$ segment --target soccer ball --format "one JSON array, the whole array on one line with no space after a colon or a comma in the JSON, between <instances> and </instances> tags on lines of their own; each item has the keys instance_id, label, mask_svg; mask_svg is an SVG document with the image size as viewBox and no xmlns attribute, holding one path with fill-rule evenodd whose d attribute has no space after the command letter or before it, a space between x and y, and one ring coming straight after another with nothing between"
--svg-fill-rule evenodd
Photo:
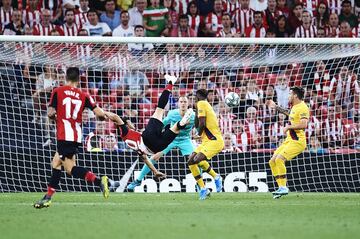
<instances>
[{"instance_id":1,"label":"soccer ball","mask_svg":"<svg viewBox=\"0 0 360 239\"><path fill-rule=\"evenodd\" d=\"M238 94L234 92L232 92L228 93L225 97L225 104L229 107L234 107L238 106L240 102L240 98Z\"/></svg>"}]
</instances>

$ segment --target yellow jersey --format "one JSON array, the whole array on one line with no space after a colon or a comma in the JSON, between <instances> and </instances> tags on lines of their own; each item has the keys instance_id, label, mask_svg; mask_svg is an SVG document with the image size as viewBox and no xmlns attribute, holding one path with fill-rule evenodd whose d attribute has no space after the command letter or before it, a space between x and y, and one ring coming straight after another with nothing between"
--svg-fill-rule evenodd
<instances>
[{"instance_id":1,"label":"yellow jersey","mask_svg":"<svg viewBox=\"0 0 360 239\"><path fill-rule=\"evenodd\" d=\"M198 117L206 117L205 128L201 136L202 140L223 140L222 137L221 131L218 124L218 120L216 115L213 109L209 103L209 102L205 100L202 100L197 102L197 107Z\"/></svg>"},{"instance_id":2,"label":"yellow jersey","mask_svg":"<svg viewBox=\"0 0 360 239\"><path fill-rule=\"evenodd\" d=\"M310 114L308 106L307 106L303 100L300 104L294 105L291 109L290 113L289 118L291 125L294 125L299 124L301 119L309 119ZM287 133L287 138L290 139L294 140L305 141L306 143L306 137L304 128L300 130L289 130Z\"/></svg>"}]
</instances>

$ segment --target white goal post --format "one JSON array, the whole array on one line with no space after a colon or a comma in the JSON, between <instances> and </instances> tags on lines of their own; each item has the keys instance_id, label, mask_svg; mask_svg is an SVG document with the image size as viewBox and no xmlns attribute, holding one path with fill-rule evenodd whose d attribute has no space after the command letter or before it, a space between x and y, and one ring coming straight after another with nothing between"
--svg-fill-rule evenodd
<instances>
[{"instance_id":1,"label":"white goal post","mask_svg":"<svg viewBox=\"0 0 360 239\"><path fill-rule=\"evenodd\" d=\"M55 125L46 118L47 103L52 89L64 83L66 69L72 65L81 69L81 87L91 95L101 107L116 113L128 116L139 130L143 129L156 106L157 99L164 86L164 74L176 75L180 79L173 91L167 110L176 108L179 96L188 96L190 107L194 107L194 91L203 88L210 91L209 100L217 113L226 144L224 151L210 161L213 166L224 177L224 192L272 191L275 187L268 163L272 153L284 138L282 130L288 119L268 109L264 103L266 99L272 99L284 107L288 107L288 95L290 86L301 86L306 90L305 101L311 109L311 117L306 134L308 146L305 152L287 164L290 191L360 192L360 39L352 38L160 38L79 37L0 36L0 192L39 191L45 190L51 171L51 160L56 148ZM128 150L117 136L113 125L108 122L96 122L92 113L85 111L84 116L83 148L78 156L79 164L87 167L97 174L105 174L116 180L121 180L123 186L117 191L123 191L128 180L132 181L142 166L137 155ZM186 159L175 149L161 159L157 167L169 177L160 183L148 175L136 192L195 192L195 182L187 167ZM64 191L96 191L95 187L66 176L65 172L59 190ZM238 107L230 108L224 104L224 97L229 91L240 94L241 102ZM209 187L214 188L212 180L209 176L206 183Z\"/></svg>"}]
</instances>

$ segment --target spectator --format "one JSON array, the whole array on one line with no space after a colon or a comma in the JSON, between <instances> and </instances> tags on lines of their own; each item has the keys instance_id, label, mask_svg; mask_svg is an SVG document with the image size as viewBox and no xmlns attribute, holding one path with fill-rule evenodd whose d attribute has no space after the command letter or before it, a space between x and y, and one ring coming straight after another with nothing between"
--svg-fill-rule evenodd
<instances>
[{"instance_id":1,"label":"spectator","mask_svg":"<svg viewBox=\"0 0 360 239\"><path fill-rule=\"evenodd\" d=\"M254 14L254 24L251 26L247 27L245 31L245 35L246 37L257 38L263 38L266 36L266 32L267 28L263 25L263 17L262 12L258 11L255 11Z\"/></svg>"},{"instance_id":2,"label":"spectator","mask_svg":"<svg viewBox=\"0 0 360 239\"><path fill-rule=\"evenodd\" d=\"M0 9L1 14L0 17L0 33L2 33L4 29L4 27L12 21L13 8L11 5L11 0L2 0L2 5ZM11 35L13 35L12 33Z\"/></svg>"},{"instance_id":3,"label":"spectator","mask_svg":"<svg viewBox=\"0 0 360 239\"><path fill-rule=\"evenodd\" d=\"M49 36L51 31L55 29L56 27L55 25L51 23L51 17L50 10L46 9L43 9L41 15L41 20L40 24L36 24L33 29L33 35L48 36Z\"/></svg>"},{"instance_id":4,"label":"spectator","mask_svg":"<svg viewBox=\"0 0 360 239\"><path fill-rule=\"evenodd\" d=\"M22 18L23 16L23 22L24 24L28 24L32 29L33 27L33 26L40 23L40 16L41 16L40 12L40 8L38 2L40 0L28 0L26 7L27 8L23 10Z\"/></svg>"},{"instance_id":5,"label":"spectator","mask_svg":"<svg viewBox=\"0 0 360 239\"><path fill-rule=\"evenodd\" d=\"M314 83L315 89L318 95L322 97L324 101L328 99L329 94L330 80L330 75L328 70L326 70L326 67L323 61L317 61L316 64L316 71L314 74Z\"/></svg>"},{"instance_id":6,"label":"spectator","mask_svg":"<svg viewBox=\"0 0 360 239\"><path fill-rule=\"evenodd\" d=\"M309 12L310 16L312 17L316 16L317 12L316 12L318 4L318 3L323 0L321 0L310 1L304 0L298 0L301 4L302 2L303 7L305 11ZM324 0L324 1L328 1L326 0Z\"/></svg>"},{"instance_id":7,"label":"spectator","mask_svg":"<svg viewBox=\"0 0 360 239\"><path fill-rule=\"evenodd\" d=\"M283 37L288 38L286 37L291 37L291 30L289 29L286 17L284 15L280 15L277 19L276 23L275 30L276 37Z\"/></svg>"},{"instance_id":8,"label":"spectator","mask_svg":"<svg viewBox=\"0 0 360 239\"><path fill-rule=\"evenodd\" d=\"M105 23L110 27L111 31L112 31L119 26L121 22L120 17L120 11L116 10L115 9L116 5L115 0L106 0L105 3L105 12L103 12L100 16L100 21Z\"/></svg>"},{"instance_id":9,"label":"spectator","mask_svg":"<svg viewBox=\"0 0 360 239\"><path fill-rule=\"evenodd\" d=\"M147 90L149 86L149 82L147 77L144 73L140 71L141 67L139 62L134 61L130 63L131 67L129 71L125 73L123 81L124 81L125 88L129 93L131 96L135 96L138 98L144 97ZM140 102L143 103L147 103L145 102Z\"/></svg>"},{"instance_id":10,"label":"spectator","mask_svg":"<svg viewBox=\"0 0 360 239\"><path fill-rule=\"evenodd\" d=\"M160 5L160 0L151 0L151 6L145 9L144 13L143 14L143 25L146 30L146 36L149 37L158 37L162 35L167 25L168 21L168 9Z\"/></svg>"},{"instance_id":11,"label":"spectator","mask_svg":"<svg viewBox=\"0 0 360 239\"><path fill-rule=\"evenodd\" d=\"M239 148L233 145L232 139L232 135L229 133L225 133L224 136L224 150L223 148L222 152L228 152L237 153L242 152Z\"/></svg>"},{"instance_id":12,"label":"spectator","mask_svg":"<svg viewBox=\"0 0 360 239\"><path fill-rule=\"evenodd\" d=\"M235 142L233 142L236 147L239 147L242 152L246 152L249 151L249 148L251 144L251 134L244 131L244 126L241 121L240 119L235 119L233 122L233 133L235 137Z\"/></svg>"},{"instance_id":13,"label":"spectator","mask_svg":"<svg viewBox=\"0 0 360 239\"><path fill-rule=\"evenodd\" d=\"M217 33L217 37L240 37L240 33L235 29L237 28L231 27L231 15L228 13L224 13L222 16L222 20L223 28Z\"/></svg>"},{"instance_id":14,"label":"spectator","mask_svg":"<svg viewBox=\"0 0 360 239\"><path fill-rule=\"evenodd\" d=\"M207 99L210 104L210 105L214 107L215 106L219 103L218 94L217 96L217 92L218 91L214 90L210 89L212 90L208 90L208 94Z\"/></svg>"},{"instance_id":15,"label":"spectator","mask_svg":"<svg viewBox=\"0 0 360 239\"><path fill-rule=\"evenodd\" d=\"M278 105L285 108L288 108L288 98L290 90L288 76L284 75L283 75L279 77L278 76L277 82L275 88L276 93L278 101Z\"/></svg>"},{"instance_id":16,"label":"spectator","mask_svg":"<svg viewBox=\"0 0 360 239\"><path fill-rule=\"evenodd\" d=\"M21 11L17 10L14 10L11 17L12 21L5 26L3 35L24 35L25 29L25 25L22 21Z\"/></svg>"},{"instance_id":17,"label":"spectator","mask_svg":"<svg viewBox=\"0 0 360 239\"><path fill-rule=\"evenodd\" d=\"M61 35L66 36L77 36L80 28L79 27L75 22L75 17L74 10L70 9L65 11L65 22L61 27Z\"/></svg>"},{"instance_id":18,"label":"spectator","mask_svg":"<svg viewBox=\"0 0 360 239\"><path fill-rule=\"evenodd\" d=\"M199 11L199 14L204 17L206 16L213 11L214 4L214 0L195 0L196 2L197 7Z\"/></svg>"},{"instance_id":19,"label":"spectator","mask_svg":"<svg viewBox=\"0 0 360 239\"><path fill-rule=\"evenodd\" d=\"M326 27L326 33L327 37L336 37L340 33L339 28L339 19L337 14L335 13L331 13L329 17L329 25L330 26Z\"/></svg>"},{"instance_id":20,"label":"spectator","mask_svg":"<svg viewBox=\"0 0 360 239\"><path fill-rule=\"evenodd\" d=\"M330 0L329 2L328 0L330 13L334 13L338 15L342 13L341 12L342 6L341 7L342 0Z\"/></svg>"},{"instance_id":21,"label":"spectator","mask_svg":"<svg viewBox=\"0 0 360 239\"><path fill-rule=\"evenodd\" d=\"M226 132L231 132L233 127L233 120L237 119L236 118L236 115L232 113L232 108L226 106L224 102L222 101L220 101L217 108L215 108L217 114L219 118L219 126L223 134L228 133Z\"/></svg>"},{"instance_id":22,"label":"spectator","mask_svg":"<svg viewBox=\"0 0 360 239\"><path fill-rule=\"evenodd\" d=\"M286 117L285 115L280 113L281 114L278 114L276 121L271 124L268 132L268 136L269 140L267 143L268 144L266 148L274 148L278 147L281 143L286 137L286 134L284 133L284 129L287 125L286 121Z\"/></svg>"},{"instance_id":23,"label":"spectator","mask_svg":"<svg viewBox=\"0 0 360 239\"><path fill-rule=\"evenodd\" d=\"M201 17L199 14L199 11L195 1L191 1L188 5L187 13L189 21L190 28L194 30L198 36L199 33L200 27L200 26L204 24L204 20L202 15Z\"/></svg>"},{"instance_id":24,"label":"spectator","mask_svg":"<svg viewBox=\"0 0 360 239\"><path fill-rule=\"evenodd\" d=\"M329 153L328 149L326 149L322 147L320 142L317 137L313 136L310 138L310 142L309 149L310 153L319 154L324 154Z\"/></svg>"},{"instance_id":25,"label":"spectator","mask_svg":"<svg viewBox=\"0 0 360 239\"><path fill-rule=\"evenodd\" d=\"M238 30L239 31L241 36L245 36L245 29L253 24L254 16L253 17L254 11L249 6L249 1L251 0L240 0L241 6L240 8L233 13L233 21L235 26Z\"/></svg>"},{"instance_id":26,"label":"spectator","mask_svg":"<svg viewBox=\"0 0 360 239\"><path fill-rule=\"evenodd\" d=\"M112 34L111 30L107 24L105 23L99 22L98 16L96 10L92 9L91 9L87 12L88 22L84 25L84 29L88 30L89 36L111 36Z\"/></svg>"},{"instance_id":27,"label":"spectator","mask_svg":"<svg viewBox=\"0 0 360 239\"><path fill-rule=\"evenodd\" d=\"M188 18L188 16L186 15L180 15L179 20L179 27L173 28L170 35L172 37L196 37L197 35L195 31L189 27Z\"/></svg>"},{"instance_id":28,"label":"spectator","mask_svg":"<svg viewBox=\"0 0 360 239\"><path fill-rule=\"evenodd\" d=\"M62 10L62 1L64 0L47 0L49 1L42 0L42 4L41 8L44 9L49 9L50 11L52 22L54 24L60 25L62 22L63 11Z\"/></svg>"},{"instance_id":29,"label":"spectator","mask_svg":"<svg viewBox=\"0 0 360 239\"><path fill-rule=\"evenodd\" d=\"M86 139L89 134L94 131L95 131L96 127L96 119L95 115L92 111L87 108L85 108L82 115L83 119L83 139Z\"/></svg>"},{"instance_id":30,"label":"spectator","mask_svg":"<svg viewBox=\"0 0 360 239\"><path fill-rule=\"evenodd\" d=\"M286 18L288 18L290 13L290 11L287 5L287 1L285 0L277 0L277 9L283 13L283 16L284 14Z\"/></svg>"},{"instance_id":31,"label":"spectator","mask_svg":"<svg viewBox=\"0 0 360 239\"><path fill-rule=\"evenodd\" d=\"M347 109L350 110L353 106L355 94L359 94L360 93L359 89L359 83L358 83L356 75L352 74L350 74L347 66L342 66L338 75L335 75L331 81L329 89L330 93L330 102L336 102L338 105L342 106L346 106L350 108Z\"/></svg>"},{"instance_id":32,"label":"spectator","mask_svg":"<svg viewBox=\"0 0 360 239\"><path fill-rule=\"evenodd\" d=\"M312 25L312 21L310 13L306 11L303 11L302 16L302 25L297 28L296 27L295 36L297 38L312 38L316 37L316 35L317 31L316 26Z\"/></svg>"},{"instance_id":33,"label":"spectator","mask_svg":"<svg viewBox=\"0 0 360 239\"><path fill-rule=\"evenodd\" d=\"M276 0L268 0L268 6L266 10L264 12L264 25L268 28L274 28L276 27L277 19L284 14L283 13L283 12L276 7Z\"/></svg>"},{"instance_id":34,"label":"spectator","mask_svg":"<svg viewBox=\"0 0 360 239\"><path fill-rule=\"evenodd\" d=\"M240 8L240 1L238 0L225 0L224 2L223 0L224 10L223 8L224 12L225 12L231 15L231 14L236 11L235 10Z\"/></svg>"},{"instance_id":35,"label":"spectator","mask_svg":"<svg viewBox=\"0 0 360 239\"><path fill-rule=\"evenodd\" d=\"M341 21L340 27L340 31L338 35L337 36L337 37L342 38L352 38L357 37L352 33L350 25L347 21L343 21L342 23Z\"/></svg>"},{"instance_id":36,"label":"spectator","mask_svg":"<svg viewBox=\"0 0 360 239\"><path fill-rule=\"evenodd\" d=\"M80 4L79 0L63 0L63 12L64 12L68 9L73 9L73 10L79 7L80 5Z\"/></svg>"},{"instance_id":37,"label":"spectator","mask_svg":"<svg viewBox=\"0 0 360 239\"><path fill-rule=\"evenodd\" d=\"M246 111L246 117L244 121L244 132L251 136L251 142L250 147L253 149L258 148L262 148L262 143L264 134L263 131L263 126L262 121L258 120L256 108L251 106Z\"/></svg>"},{"instance_id":38,"label":"spectator","mask_svg":"<svg viewBox=\"0 0 360 239\"><path fill-rule=\"evenodd\" d=\"M289 25L289 29L290 29L292 34L294 34L297 28L301 26L302 24L302 17L303 9L303 4L299 2L297 2L294 6L292 11L289 15L288 23Z\"/></svg>"},{"instance_id":39,"label":"spectator","mask_svg":"<svg viewBox=\"0 0 360 239\"><path fill-rule=\"evenodd\" d=\"M129 43L128 45L128 49L133 56L141 56L146 53L153 49L154 47L152 43ZM134 29L135 37L143 37L145 36L144 27L141 25L137 25Z\"/></svg>"},{"instance_id":40,"label":"spectator","mask_svg":"<svg viewBox=\"0 0 360 239\"><path fill-rule=\"evenodd\" d=\"M117 114L128 118L132 122L135 124L137 124L138 120L138 113L136 105L135 105L129 92L125 91L121 103L123 104L122 108L118 108L117 113Z\"/></svg>"},{"instance_id":41,"label":"spectator","mask_svg":"<svg viewBox=\"0 0 360 239\"><path fill-rule=\"evenodd\" d=\"M117 0L117 5L123 10L127 11L129 10L129 6L130 8L133 4L133 0Z\"/></svg>"},{"instance_id":42,"label":"spectator","mask_svg":"<svg viewBox=\"0 0 360 239\"><path fill-rule=\"evenodd\" d=\"M341 13L339 16L339 20L340 22L347 21L350 25L351 30L352 28L357 27L358 23L358 19L356 15L352 13L352 10L351 1L347 0L343 0L341 4Z\"/></svg>"},{"instance_id":43,"label":"spectator","mask_svg":"<svg viewBox=\"0 0 360 239\"><path fill-rule=\"evenodd\" d=\"M170 34L171 30L178 28L179 22L179 14L175 9L176 4L175 0L164 0L163 2L165 7L168 9L168 22L167 27L169 32L170 29L170 32L166 35Z\"/></svg>"},{"instance_id":44,"label":"spectator","mask_svg":"<svg viewBox=\"0 0 360 239\"><path fill-rule=\"evenodd\" d=\"M129 19L130 17L129 24L130 26L134 27L137 25L143 25L143 13L145 9L147 6L147 1L145 0L135 0L135 7L132 8L128 10L129 14Z\"/></svg>"},{"instance_id":45,"label":"spectator","mask_svg":"<svg viewBox=\"0 0 360 239\"><path fill-rule=\"evenodd\" d=\"M341 140L342 130L343 128L341 119L340 119L336 117L335 106L330 106L328 107L328 111L327 115L328 117L321 121L321 140L323 147L328 148L334 148L341 145L342 144Z\"/></svg>"},{"instance_id":46,"label":"spectator","mask_svg":"<svg viewBox=\"0 0 360 239\"><path fill-rule=\"evenodd\" d=\"M79 29L82 29L82 25L83 27L88 21L87 12L90 10L89 5L89 1L87 0L80 0L80 7L75 13L75 22L79 27Z\"/></svg>"},{"instance_id":47,"label":"spectator","mask_svg":"<svg viewBox=\"0 0 360 239\"><path fill-rule=\"evenodd\" d=\"M90 152L113 151L118 149L117 145L117 141L115 135L112 133L110 133L108 127L107 122L103 121L96 121L96 126L94 130L95 131L90 132L86 138L85 139L86 151Z\"/></svg>"},{"instance_id":48,"label":"spectator","mask_svg":"<svg viewBox=\"0 0 360 239\"><path fill-rule=\"evenodd\" d=\"M316 12L313 19L313 26L314 24L317 28L321 27L324 28L329 25L329 11L327 3L323 0L321 1L320 1L317 7Z\"/></svg>"},{"instance_id":49,"label":"spectator","mask_svg":"<svg viewBox=\"0 0 360 239\"><path fill-rule=\"evenodd\" d=\"M223 5L221 0L214 0L214 8L213 12L208 13L205 20L206 27L206 31L209 36L216 36L217 32L219 32L222 28L222 23Z\"/></svg>"},{"instance_id":50,"label":"spectator","mask_svg":"<svg viewBox=\"0 0 360 239\"><path fill-rule=\"evenodd\" d=\"M179 77L186 76L189 66L188 60L186 59L184 55L180 55L178 51L179 47L173 44L168 44L167 43L166 48L167 53L162 56L162 58L158 59L158 72L162 75L166 74L173 75L179 78Z\"/></svg>"},{"instance_id":51,"label":"spectator","mask_svg":"<svg viewBox=\"0 0 360 239\"><path fill-rule=\"evenodd\" d=\"M317 27L317 38L323 38L327 37L325 29L323 27L319 27L318 29Z\"/></svg>"},{"instance_id":52,"label":"spectator","mask_svg":"<svg viewBox=\"0 0 360 239\"><path fill-rule=\"evenodd\" d=\"M251 9L255 10L253 11L257 11L264 12L268 5L268 1L266 0L250 0L250 5L249 5Z\"/></svg>"},{"instance_id":53,"label":"spectator","mask_svg":"<svg viewBox=\"0 0 360 239\"><path fill-rule=\"evenodd\" d=\"M130 26L129 25L129 13L126 11L122 11L121 14L121 22L120 26L117 27L113 32L113 36L129 37L133 37L134 35L134 27Z\"/></svg>"},{"instance_id":54,"label":"spectator","mask_svg":"<svg viewBox=\"0 0 360 239\"><path fill-rule=\"evenodd\" d=\"M250 79L247 83L247 87L246 98L247 100L251 100L260 102L262 99L263 95L263 91L257 87L255 79Z\"/></svg>"},{"instance_id":55,"label":"spectator","mask_svg":"<svg viewBox=\"0 0 360 239\"><path fill-rule=\"evenodd\" d=\"M56 78L53 66L49 65L45 65L43 68L43 73L37 76L36 85L36 89L32 96L33 96L33 98L35 114L34 122L39 122L41 116L46 114L46 110L42 110L46 104L50 99L50 94L52 90L56 85Z\"/></svg>"},{"instance_id":56,"label":"spectator","mask_svg":"<svg viewBox=\"0 0 360 239\"><path fill-rule=\"evenodd\" d=\"M265 104L261 104L259 110L259 117L261 117L262 121L263 122L265 131L267 132L272 122L276 120L275 118L276 114L276 113L275 109L271 108L267 105ZM276 92L275 91L275 87L272 85L267 85L265 92L264 100L266 103L266 100L272 100L275 102L277 102ZM269 135L267 134L265 133L265 135Z\"/></svg>"}]
</instances>

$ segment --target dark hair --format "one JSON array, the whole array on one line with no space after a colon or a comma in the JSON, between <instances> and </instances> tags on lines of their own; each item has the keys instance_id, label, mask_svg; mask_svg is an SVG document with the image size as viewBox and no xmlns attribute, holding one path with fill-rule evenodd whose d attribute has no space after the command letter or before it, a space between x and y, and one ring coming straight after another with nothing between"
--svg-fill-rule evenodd
<instances>
[{"instance_id":1,"label":"dark hair","mask_svg":"<svg viewBox=\"0 0 360 239\"><path fill-rule=\"evenodd\" d=\"M190 1L187 7L187 15L191 15L190 12L190 8L193 4L194 5L197 7L197 13L195 14L199 15L199 7L198 9L197 5L195 1L191 1L191 3Z\"/></svg>"},{"instance_id":2,"label":"dark hair","mask_svg":"<svg viewBox=\"0 0 360 239\"><path fill-rule=\"evenodd\" d=\"M200 99L206 99L208 94L208 91L205 89L201 89L196 91L196 96Z\"/></svg>"},{"instance_id":3,"label":"dark hair","mask_svg":"<svg viewBox=\"0 0 360 239\"><path fill-rule=\"evenodd\" d=\"M105 4L109 2L114 2L116 5L116 1L114 0L106 0L105 3Z\"/></svg>"},{"instance_id":4,"label":"dark hair","mask_svg":"<svg viewBox=\"0 0 360 239\"><path fill-rule=\"evenodd\" d=\"M87 13L87 17L89 14L90 13L96 13L97 16L97 12L94 8L90 8Z\"/></svg>"},{"instance_id":5,"label":"dark hair","mask_svg":"<svg viewBox=\"0 0 360 239\"><path fill-rule=\"evenodd\" d=\"M137 25L134 27L134 31L139 28L143 29L145 28L141 25Z\"/></svg>"},{"instance_id":6,"label":"dark hair","mask_svg":"<svg viewBox=\"0 0 360 239\"><path fill-rule=\"evenodd\" d=\"M65 11L65 15L63 16L66 16L68 12L73 12L75 15L75 13L74 9L68 9Z\"/></svg>"},{"instance_id":7,"label":"dark hair","mask_svg":"<svg viewBox=\"0 0 360 239\"><path fill-rule=\"evenodd\" d=\"M230 16L229 17L231 20L231 15L227 12L224 12L222 15L222 17L226 16Z\"/></svg>"},{"instance_id":8,"label":"dark hair","mask_svg":"<svg viewBox=\"0 0 360 239\"><path fill-rule=\"evenodd\" d=\"M347 0L343 0L341 4L341 7L345 6L343 5L346 4L350 4L351 6L351 1Z\"/></svg>"},{"instance_id":9,"label":"dark hair","mask_svg":"<svg viewBox=\"0 0 360 239\"><path fill-rule=\"evenodd\" d=\"M78 67L69 67L66 72L66 80L68 81L75 82L79 82L79 78L80 72Z\"/></svg>"},{"instance_id":10,"label":"dark hair","mask_svg":"<svg viewBox=\"0 0 360 239\"><path fill-rule=\"evenodd\" d=\"M186 19L188 22L188 16L185 14L181 14L179 17L179 21L182 19Z\"/></svg>"},{"instance_id":11,"label":"dark hair","mask_svg":"<svg viewBox=\"0 0 360 239\"><path fill-rule=\"evenodd\" d=\"M255 11L254 14L254 16L260 14L262 16L263 16L263 12L259 11Z\"/></svg>"},{"instance_id":12,"label":"dark hair","mask_svg":"<svg viewBox=\"0 0 360 239\"><path fill-rule=\"evenodd\" d=\"M121 11L120 16L120 18L123 14L127 13L129 15L128 11L124 10L125 11Z\"/></svg>"},{"instance_id":13,"label":"dark hair","mask_svg":"<svg viewBox=\"0 0 360 239\"><path fill-rule=\"evenodd\" d=\"M295 93L300 100L303 100L304 96L304 89L298 86L294 86L290 88L291 91L292 89L293 93Z\"/></svg>"}]
</instances>

